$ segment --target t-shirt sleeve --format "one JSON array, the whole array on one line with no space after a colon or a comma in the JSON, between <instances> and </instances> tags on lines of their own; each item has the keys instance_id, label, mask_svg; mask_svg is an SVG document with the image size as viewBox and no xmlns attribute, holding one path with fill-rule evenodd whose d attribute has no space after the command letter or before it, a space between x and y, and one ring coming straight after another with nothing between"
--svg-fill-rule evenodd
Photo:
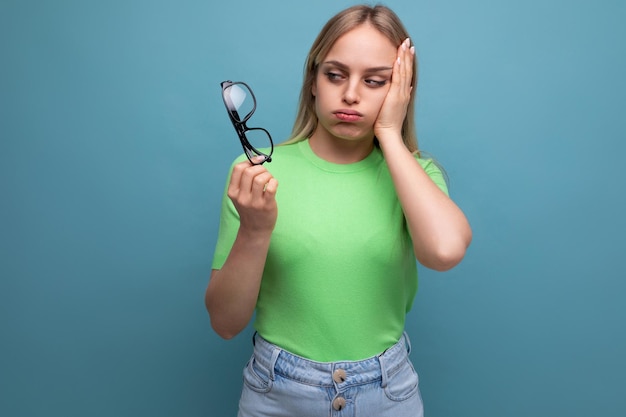
<instances>
[{"instance_id":1,"label":"t-shirt sleeve","mask_svg":"<svg viewBox=\"0 0 626 417\"><path fill-rule=\"evenodd\" d=\"M240 218L238 213L227 193L233 166L242 159L239 157L231 166L222 197L218 234L212 264L212 269L221 269L227 258L231 250L239 228Z\"/></svg>"},{"instance_id":2,"label":"t-shirt sleeve","mask_svg":"<svg viewBox=\"0 0 626 417\"><path fill-rule=\"evenodd\" d=\"M424 170L434 183L447 195L449 195L447 184L445 177L441 169L435 162L433 159L428 159L416 158Z\"/></svg>"}]
</instances>

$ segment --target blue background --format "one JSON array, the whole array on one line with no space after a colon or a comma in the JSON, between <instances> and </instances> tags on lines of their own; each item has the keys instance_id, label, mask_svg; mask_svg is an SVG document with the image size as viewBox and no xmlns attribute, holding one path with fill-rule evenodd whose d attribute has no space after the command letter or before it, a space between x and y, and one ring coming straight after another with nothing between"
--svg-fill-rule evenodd
<instances>
[{"instance_id":1,"label":"blue background","mask_svg":"<svg viewBox=\"0 0 626 417\"><path fill-rule=\"evenodd\" d=\"M221 103L219 82L225 79L248 81L260 102L255 120L280 141L290 134L306 52L325 20L352 2L327 0L301 2L265 1L0 1L0 416L235 416L243 366L249 355L251 330L226 343L212 333L203 301L218 224L218 209L229 163L241 150ZM408 320L427 416L623 416L625 412L626 318L624 258L626 224L625 175L622 160L626 150L625 80L626 5L623 1L388 0L410 31L420 59L418 122L421 147L437 157L451 175L451 193L471 221L475 239L462 265L443 274L421 268L420 290Z\"/></svg>"}]
</instances>

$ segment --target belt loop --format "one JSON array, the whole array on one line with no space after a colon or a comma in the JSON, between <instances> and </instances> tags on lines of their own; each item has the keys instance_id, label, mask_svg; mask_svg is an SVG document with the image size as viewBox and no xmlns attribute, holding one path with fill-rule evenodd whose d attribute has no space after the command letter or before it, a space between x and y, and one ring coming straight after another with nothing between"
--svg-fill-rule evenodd
<instances>
[{"instance_id":1,"label":"belt loop","mask_svg":"<svg viewBox=\"0 0 626 417\"><path fill-rule=\"evenodd\" d=\"M270 374L270 378L273 382L275 379L275 368L278 357L281 351L281 349L275 346L274 346L271 357L269 370Z\"/></svg>"},{"instance_id":2,"label":"belt loop","mask_svg":"<svg viewBox=\"0 0 626 417\"><path fill-rule=\"evenodd\" d=\"M408 356L411 352L412 346L411 347L411 342L407 332L405 331L404 330L403 335L405 342L407 353Z\"/></svg>"},{"instance_id":3,"label":"belt loop","mask_svg":"<svg viewBox=\"0 0 626 417\"><path fill-rule=\"evenodd\" d=\"M381 388L385 388L386 387L388 382L387 371L385 364L384 353L377 357L380 366L381 374Z\"/></svg>"}]
</instances>

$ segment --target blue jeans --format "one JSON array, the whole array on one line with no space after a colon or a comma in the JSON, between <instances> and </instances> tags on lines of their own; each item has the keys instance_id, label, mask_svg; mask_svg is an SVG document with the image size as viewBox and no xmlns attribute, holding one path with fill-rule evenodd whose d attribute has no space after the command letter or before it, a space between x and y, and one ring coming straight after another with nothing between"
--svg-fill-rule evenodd
<instances>
[{"instance_id":1,"label":"blue jeans","mask_svg":"<svg viewBox=\"0 0 626 417\"><path fill-rule=\"evenodd\" d=\"M418 376L408 356L410 349L410 342L406 332L397 343L379 355L364 360L328 363L311 361L288 352L266 341L256 333L254 337L254 352L243 373L244 384L240 401L238 417L320 417L324 416L379 417L423 417L423 407L418 385Z\"/></svg>"}]
</instances>

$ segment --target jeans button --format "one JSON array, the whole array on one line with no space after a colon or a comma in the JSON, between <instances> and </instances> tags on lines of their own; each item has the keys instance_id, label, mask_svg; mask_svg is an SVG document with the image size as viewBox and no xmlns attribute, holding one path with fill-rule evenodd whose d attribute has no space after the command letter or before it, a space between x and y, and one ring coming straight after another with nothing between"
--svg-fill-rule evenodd
<instances>
[{"instance_id":1,"label":"jeans button","mask_svg":"<svg viewBox=\"0 0 626 417\"><path fill-rule=\"evenodd\" d=\"M346 405L346 401L345 398L341 397L336 397L332 404L334 410L338 411L342 410L345 406Z\"/></svg>"},{"instance_id":2,"label":"jeans button","mask_svg":"<svg viewBox=\"0 0 626 417\"><path fill-rule=\"evenodd\" d=\"M345 370L343 369L338 369L334 371L333 375L333 379L335 383L339 384L345 382L347 375Z\"/></svg>"}]
</instances>

